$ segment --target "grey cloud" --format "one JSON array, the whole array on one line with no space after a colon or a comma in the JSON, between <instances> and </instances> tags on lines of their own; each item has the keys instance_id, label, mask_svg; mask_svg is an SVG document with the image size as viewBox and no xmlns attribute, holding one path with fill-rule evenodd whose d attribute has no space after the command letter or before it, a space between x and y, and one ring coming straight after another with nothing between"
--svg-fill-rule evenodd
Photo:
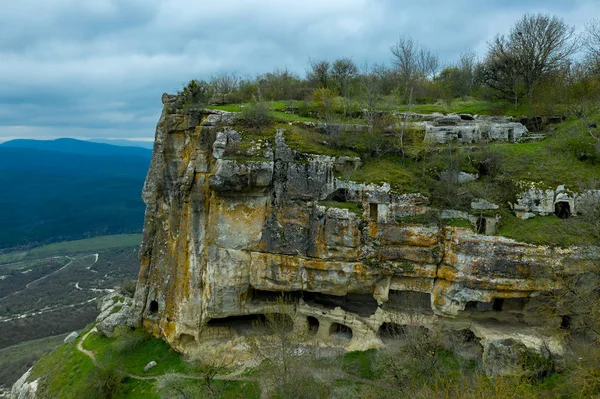
<instances>
[{"instance_id":1,"label":"grey cloud","mask_svg":"<svg viewBox=\"0 0 600 399\"><path fill-rule=\"evenodd\" d=\"M340 56L352 56L356 62L385 63L390 61L389 47L401 34L409 34L428 46L444 60L451 61L467 48L472 48L482 54L489 39L496 33L504 33L525 12L551 12L562 16L570 24L581 25L600 11L600 6L595 0L557 1L436 1L402 2L391 0L308 0L301 1L248 0L192 1L188 0L20 0L3 5L0 22L0 136L45 137L65 136L78 137L151 137L160 111L160 94L175 91L190 78L206 78L217 71L229 71L251 76L274 69L286 67L302 75L309 57L330 59Z\"/></svg>"}]
</instances>

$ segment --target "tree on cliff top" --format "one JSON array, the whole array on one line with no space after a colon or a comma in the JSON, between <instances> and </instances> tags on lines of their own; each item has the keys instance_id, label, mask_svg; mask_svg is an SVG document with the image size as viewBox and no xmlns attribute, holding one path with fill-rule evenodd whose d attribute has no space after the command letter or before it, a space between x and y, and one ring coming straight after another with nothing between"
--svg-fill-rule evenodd
<instances>
[{"instance_id":1,"label":"tree on cliff top","mask_svg":"<svg viewBox=\"0 0 600 399\"><path fill-rule=\"evenodd\" d=\"M507 36L497 35L489 45L488 53L479 73L481 81L517 103L519 99L525 95L530 95L536 83L545 77L562 70L570 63L570 57L578 50L578 41L573 27L568 25L561 19L557 17L539 13L540 14L525 14L512 28Z\"/></svg>"}]
</instances>

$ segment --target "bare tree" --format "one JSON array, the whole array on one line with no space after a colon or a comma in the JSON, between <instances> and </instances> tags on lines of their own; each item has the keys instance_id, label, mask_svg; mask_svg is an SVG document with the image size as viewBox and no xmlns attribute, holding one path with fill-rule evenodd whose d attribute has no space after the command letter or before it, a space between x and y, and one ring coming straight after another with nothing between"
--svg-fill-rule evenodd
<instances>
[{"instance_id":1,"label":"bare tree","mask_svg":"<svg viewBox=\"0 0 600 399\"><path fill-rule=\"evenodd\" d=\"M410 36L402 36L390 49L394 57L393 63L396 68L397 72L404 87L403 99L405 99L409 89L417 73L418 65L417 63L418 45Z\"/></svg>"},{"instance_id":2,"label":"bare tree","mask_svg":"<svg viewBox=\"0 0 600 399\"><path fill-rule=\"evenodd\" d=\"M381 76L377 72L377 66L371 67L365 61L360 78L360 85L363 105L367 122L372 129L377 112L376 108L381 98L382 88Z\"/></svg>"},{"instance_id":3,"label":"bare tree","mask_svg":"<svg viewBox=\"0 0 600 399\"><path fill-rule=\"evenodd\" d=\"M331 77L340 95L342 96L345 116L347 113L347 104L351 95L351 91L353 80L358 76L358 68L351 58L344 57L336 60L333 62L331 70Z\"/></svg>"},{"instance_id":4,"label":"bare tree","mask_svg":"<svg viewBox=\"0 0 600 399\"><path fill-rule=\"evenodd\" d=\"M418 70L424 77L432 79L436 77L438 70L439 72L440 65L438 57L429 50L431 49L421 46L420 46L417 59Z\"/></svg>"},{"instance_id":5,"label":"bare tree","mask_svg":"<svg viewBox=\"0 0 600 399\"><path fill-rule=\"evenodd\" d=\"M323 60L315 60L309 59L308 64L307 79L310 83L312 85L317 88L328 88L330 75L330 62Z\"/></svg>"},{"instance_id":6,"label":"bare tree","mask_svg":"<svg viewBox=\"0 0 600 399\"><path fill-rule=\"evenodd\" d=\"M238 88L239 78L235 74L222 72L210 78L210 84L215 92L215 93L219 95L221 99L221 103L226 103L226 96L231 93L232 93Z\"/></svg>"},{"instance_id":7,"label":"bare tree","mask_svg":"<svg viewBox=\"0 0 600 399\"><path fill-rule=\"evenodd\" d=\"M596 70L600 70L600 20L594 19L586 24L585 29L585 33L583 42L583 46L586 52L588 59L592 65Z\"/></svg>"},{"instance_id":8,"label":"bare tree","mask_svg":"<svg viewBox=\"0 0 600 399\"><path fill-rule=\"evenodd\" d=\"M410 90L415 88L415 84L419 79L435 77L438 71L440 66L438 57L431 52L430 49L420 44L409 36L401 36L399 39L390 49L394 58L393 63L403 85L403 99L405 101Z\"/></svg>"},{"instance_id":9,"label":"bare tree","mask_svg":"<svg viewBox=\"0 0 600 399\"><path fill-rule=\"evenodd\" d=\"M514 98L519 97L515 87L522 83L523 95L530 95L536 83L550 74L562 69L570 62L570 57L578 50L578 43L574 28L568 25L559 17L540 13L538 14L525 14L512 28L508 36L498 35L489 45L488 55L484 64L485 71L484 75L486 84L495 89L509 94Z\"/></svg>"}]
</instances>

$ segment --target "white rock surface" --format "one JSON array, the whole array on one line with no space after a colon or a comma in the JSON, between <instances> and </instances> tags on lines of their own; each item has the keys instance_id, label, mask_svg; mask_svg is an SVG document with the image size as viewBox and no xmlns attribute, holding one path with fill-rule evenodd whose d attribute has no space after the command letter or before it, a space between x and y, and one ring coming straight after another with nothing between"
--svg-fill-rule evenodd
<instances>
[{"instance_id":1,"label":"white rock surface","mask_svg":"<svg viewBox=\"0 0 600 399\"><path fill-rule=\"evenodd\" d=\"M144 367L144 371L148 371L149 370L157 365L156 361L152 361L150 362Z\"/></svg>"},{"instance_id":2,"label":"white rock surface","mask_svg":"<svg viewBox=\"0 0 600 399\"><path fill-rule=\"evenodd\" d=\"M79 337L79 333L75 331L69 334L69 335L65 337L64 342L65 343L70 343L75 342L75 340Z\"/></svg>"}]
</instances>

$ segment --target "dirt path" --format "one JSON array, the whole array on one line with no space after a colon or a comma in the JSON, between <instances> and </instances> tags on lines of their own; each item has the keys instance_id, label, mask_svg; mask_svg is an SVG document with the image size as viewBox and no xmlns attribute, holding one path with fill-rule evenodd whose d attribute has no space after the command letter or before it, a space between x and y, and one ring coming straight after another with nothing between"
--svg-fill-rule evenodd
<instances>
[{"instance_id":1,"label":"dirt path","mask_svg":"<svg viewBox=\"0 0 600 399\"><path fill-rule=\"evenodd\" d=\"M93 327L93 328L80 338L77 344L77 349L81 352L88 356L92 361L96 367L100 367L98 364L97 360L93 352L90 351L83 348L83 343L87 338L90 334L97 331L97 327Z\"/></svg>"},{"instance_id":2,"label":"dirt path","mask_svg":"<svg viewBox=\"0 0 600 399\"><path fill-rule=\"evenodd\" d=\"M84 335L80 338L76 346L78 350L90 358L96 367L101 368L93 352L83 348L83 343L87 338L90 334L98 331L96 327L94 327ZM246 377L242 377L233 375L218 375L212 378L215 380L242 381L256 381ZM125 376L133 379L142 380L153 380L161 376L141 376L136 374L126 373L125 372ZM204 380L204 376L194 376L185 374L177 373L172 373L172 375L182 378L187 379L200 380Z\"/></svg>"}]
</instances>

